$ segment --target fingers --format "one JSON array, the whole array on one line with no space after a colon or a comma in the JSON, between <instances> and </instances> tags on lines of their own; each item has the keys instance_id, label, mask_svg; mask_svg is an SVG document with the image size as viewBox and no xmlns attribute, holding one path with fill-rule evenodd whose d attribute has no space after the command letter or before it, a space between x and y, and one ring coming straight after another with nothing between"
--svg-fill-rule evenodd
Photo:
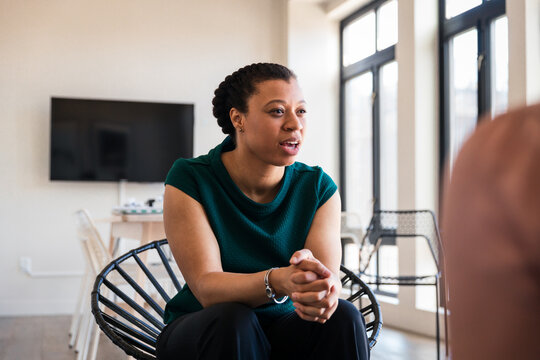
<instances>
[{"instance_id":1,"label":"fingers","mask_svg":"<svg viewBox=\"0 0 540 360\"><path fill-rule=\"evenodd\" d=\"M311 282L299 283L295 282L294 285L295 285L291 292L291 295L295 293L301 294L304 293L319 292L323 292L328 293L332 286L332 282L327 279L318 279Z\"/></svg>"},{"instance_id":2,"label":"fingers","mask_svg":"<svg viewBox=\"0 0 540 360\"><path fill-rule=\"evenodd\" d=\"M324 322L331 318L331 317L337 308L339 304L339 302L337 301L330 307L325 309L325 310L321 316L319 318L319 323L321 319L325 321Z\"/></svg>"},{"instance_id":3,"label":"fingers","mask_svg":"<svg viewBox=\"0 0 540 360\"><path fill-rule=\"evenodd\" d=\"M308 321L315 321L321 323L326 322L333 314L337 308L339 303L337 300L331 305L325 308L319 308L311 306L306 305L298 302L293 302L294 307L296 312L301 319Z\"/></svg>"},{"instance_id":4,"label":"fingers","mask_svg":"<svg viewBox=\"0 0 540 360\"><path fill-rule=\"evenodd\" d=\"M325 321L329 319L333 314L337 308L337 307L339 304L340 303L336 300L334 304L330 307L325 310L324 312L319 318L324 320Z\"/></svg>"},{"instance_id":5,"label":"fingers","mask_svg":"<svg viewBox=\"0 0 540 360\"><path fill-rule=\"evenodd\" d=\"M320 318L324 313L324 309L319 309L306 306L303 305L299 303L293 303L294 308L295 306L295 311L301 319L308 321L315 321L324 320Z\"/></svg>"},{"instance_id":6,"label":"fingers","mask_svg":"<svg viewBox=\"0 0 540 360\"><path fill-rule=\"evenodd\" d=\"M296 302L306 305L313 306L319 308L325 308L330 307L333 303L337 301L338 297L338 292L335 286L328 286L328 284L321 284L322 288L316 290L310 291L303 291L293 292L291 295L291 299Z\"/></svg>"},{"instance_id":7,"label":"fingers","mask_svg":"<svg viewBox=\"0 0 540 360\"><path fill-rule=\"evenodd\" d=\"M328 307L330 304L326 298L329 291L320 291L318 292L296 292L292 294L291 299L296 302L304 304L310 304L308 305L316 304L320 308Z\"/></svg>"},{"instance_id":8,"label":"fingers","mask_svg":"<svg viewBox=\"0 0 540 360\"><path fill-rule=\"evenodd\" d=\"M291 281L295 283L296 284L308 284L320 279L319 274L318 276L315 272L309 271L295 271L291 276Z\"/></svg>"},{"instance_id":9,"label":"fingers","mask_svg":"<svg viewBox=\"0 0 540 360\"><path fill-rule=\"evenodd\" d=\"M318 303L317 308L328 307L327 303L321 303L330 293L331 287L335 287L339 279L334 275L323 265L317 259L305 260L297 266L293 267L297 269L290 275L289 279L291 285L288 292L293 299L303 304L313 304Z\"/></svg>"},{"instance_id":10,"label":"fingers","mask_svg":"<svg viewBox=\"0 0 540 360\"><path fill-rule=\"evenodd\" d=\"M331 276L332 272L324 265L318 260L314 258L309 258L311 259L305 259L296 265L297 269L304 271L310 271L316 274L321 278L327 278Z\"/></svg>"},{"instance_id":11,"label":"fingers","mask_svg":"<svg viewBox=\"0 0 540 360\"><path fill-rule=\"evenodd\" d=\"M290 295L293 302L302 306L320 309L332 309L333 305L338 303L339 294L341 291L341 284L334 281L328 281L329 285L326 279L318 281L324 283L319 286L329 286L329 288L325 288L322 290L314 291L294 292ZM319 313L308 312L309 315L321 317Z\"/></svg>"},{"instance_id":12,"label":"fingers","mask_svg":"<svg viewBox=\"0 0 540 360\"><path fill-rule=\"evenodd\" d=\"M296 251L292 256L289 263L292 265L296 265L307 259L312 259L314 258L311 251L308 249L303 249Z\"/></svg>"},{"instance_id":13,"label":"fingers","mask_svg":"<svg viewBox=\"0 0 540 360\"><path fill-rule=\"evenodd\" d=\"M327 321L336 310L338 303L338 288L341 289L339 279L323 264L313 256L312 252L308 249L302 249L294 253L290 260L291 268L292 272L289 278L289 283L288 292L292 298L295 311L302 320L323 323Z\"/></svg>"}]
</instances>

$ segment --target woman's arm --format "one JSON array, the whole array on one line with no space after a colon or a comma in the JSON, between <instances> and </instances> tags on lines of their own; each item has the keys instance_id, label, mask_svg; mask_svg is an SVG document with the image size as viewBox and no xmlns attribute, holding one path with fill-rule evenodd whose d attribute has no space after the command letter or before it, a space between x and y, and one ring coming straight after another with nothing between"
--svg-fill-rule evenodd
<instances>
[{"instance_id":1,"label":"woman's arm","mask_svg":"<svg viewBox=\"0 0 540 360\"><path fill-rule=\"evenodd\" d=\"M170 247L182 273L191 290L203 307L230 301L243 303L253 308L268 302L263 281L266 270L257 273L245 274L223 272L218 243L208 221L206 214L201 204L177 188L167 185L165 189L164 202L164 225ZM306 242L312 249L296 252L298 262L275 270L270 275L270 282L275 290L278 282L276 274L279 270L281 280L278 294L291 296L296 293L305 296L298 301L312 304L311 298L317 297L317 312L323 305L330 306L323 297L330 298L331 290L335 285L333 271L339 270L340 257L339 242L339 210L336 224L328 220L331 213L335 212L334 208L340 209L339 196L335 195L317 211ZM338 228L337 247L330 242L324 246L325 238L335 231L337 223ZM320 261L313 257L310 250L322 258L332 270L332 272ZM314 310L307 309L306 313L311 314ZM305 320L313 319L306 315Z\"/></svg>"},{"instance_id":2,"label":"woman's arm","mask_svg":"<svg viewBox=\"0 0 540 360\"><path fill-rule=\"evenodd\" d=\"M341 203L340 194L336 192L316 213L306 240L305 249L296 252L291 258L291 262L296 270L292 275L287 275L286 268L277 269L271 273L270 281L277 289L278 294L289 294L293 300L299 316L306 320L324 322L331 317L337 306L341 285L339 278L341 257L340 223Z\"/></svg>"},{"instance_id":3,"label":"woman's arm","mask_svg":"<svg viewBox=\"0 0 540 360\"><path fill-rule=\"evenodd\" d=\"M341 200L337 190L334 194L325 204L320 207L316 213L306 240L305 248L311 250L313 256L321 262L331 271L335 274L339 275L341 260L341 240L340 236L341 214Z\"/></svg>"},{"instance_id":4,"label":"woman's arm","mask_svg":"<svg viewBox=\"0 0 540 360\"><path fill-rule=\"evenodd\" d=\"M166 185L164 197L164 220L165 230L172 252L183 275L191 290L203 307L207 307L214 304L231 301L243 303L254 308L269 301L265 293L264 278L265 271L251 274L224 273L222 267L218 243L209 223L205 212L201 204L180 190L170 185Z\"/></svg>"}]
</instances>

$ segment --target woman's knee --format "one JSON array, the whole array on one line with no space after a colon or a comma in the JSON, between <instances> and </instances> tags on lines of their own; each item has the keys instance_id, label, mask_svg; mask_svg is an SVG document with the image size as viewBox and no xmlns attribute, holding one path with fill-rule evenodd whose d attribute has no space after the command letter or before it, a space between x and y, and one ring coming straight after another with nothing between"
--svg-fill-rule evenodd
<instances>
[{"instance_id":1,"label":"woman's knee","mask_svg":"<svg viewBox=\"0 0 540 360\"><path fill-rule=\"evenodd\" d=\"M369 350L365 322L364 318L356 306L352 303L348 301L340 299L336 311L327 324L331 324L332 329L327 329L332 332L338 334L339 340L336 341L342 341L341 347L343 350L342 358L347 359L352 358L369 359Z\"/></svg>"},{"instance_id":2,"label":"woman's knee","mask_svg":"<svg viewBox=\"0 0 540 360\"><path fill-rule=\"evenodd\" d=\"M353 325L357 327L365 328L365 323L364 319L362 315L356 306L352 303L343 299L339 299L339 303L336 309L330 320L334 319L334 322L344 325L345 324L349 324Z\"/></svg>"},{"instance_id":3,"label":"woman's knee","mask_svg":"<svg viewBox=\"0 0 540 360\"><path fill-rule=\"evenodd\" d=\"M213 359L224 358L265 359L263 355L269 352L269 345L259 324L256 316L252 309L239 303L221 303L209 307L195 313L189 314L173 323L160 340L158 345L160 358L171 359L182 353L187 358Z\"/></svg>"},{"instance_id":4,"label":"woman's knee","mask_svg":"<svg viewBox=\"0 0 540 360\"><path fill-rule=\"evenodd\" d=\"M205 340L199 343L200 352L209 355L205 358L235 358L258 359L265 359L270 350L268 341L253 310L247 306L237 303L222 303L211 307L213 312L214 320L213 324L206 333ZM217 351L220 355L210 355Z\"/></svg>"},{"instance_id":5,"label":"woman's knee","mask_svg":"<svg viewBox=\"0 0 540 360\"><path fill-rule=\"evenodd\" d=\"M258 327L258 320L253 310L247 306L239 303L231 302L227 302L214 305L206 309L213 314L213 322L218 329L222 331L230 331L234 333L245 331L250 331L254 327Z\"/></svg>"},{"instance_id":6,"label":"woman's knee","mask_svg":"<svg viewBox=\"0 0 540 360\"><path fill-rule=\"evenodd\" d=\"M240 303L232 302L228 302L224 303L220 303L212 306L206 309L207 311L212 312L217 319L232 323L246 319L257 318L253 310L249 307Z\"/></svg>"}]
</instances>

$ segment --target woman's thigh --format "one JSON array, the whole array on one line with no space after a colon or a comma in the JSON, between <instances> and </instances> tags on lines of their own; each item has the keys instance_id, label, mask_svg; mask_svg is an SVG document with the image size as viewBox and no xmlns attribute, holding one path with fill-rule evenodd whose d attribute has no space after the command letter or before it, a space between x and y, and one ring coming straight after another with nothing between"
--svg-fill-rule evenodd
<instances>
[{"instance_id":1,"label":"woman's thigh","mask_svg":"<svg viewBox=\"0 0 540 360\"><path fill-rule=\"evenodd\" d=\"M277 320L265 329L267 336L272 348L271 358L276 359L300 359L304 358L315 359L369 359L369 351L364 319L356 307L348 301L339 300L339 304L335 312L329 320L323 324L303 320L294 312Z\"/></svg>"},{"instance_id":2,"label":"woman's thigh","mask_svg":"<svg viewBox=\"0 0 540 360\"><path fill-rule=\"evenodd\" d=\"M166 360L173 359L211 359L224 358L247 359L267 359L270 352L270 346L254 312L247 306L236 303L222 303L204 309L200 311L182 316L166 326L158 340L157 349L158 359Z\"/></svg>"}]
</instances>

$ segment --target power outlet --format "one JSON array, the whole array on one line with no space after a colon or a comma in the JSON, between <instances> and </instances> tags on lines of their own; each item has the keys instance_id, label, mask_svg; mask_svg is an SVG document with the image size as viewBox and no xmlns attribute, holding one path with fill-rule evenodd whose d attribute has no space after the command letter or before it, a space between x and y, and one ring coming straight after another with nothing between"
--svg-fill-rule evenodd
<instances>
[{"instance_id":1,"label":"power outlet","mask_svg":"<svg viewBox=\"0 0 540 360\"><path fill-rule=\"evenodd\" d=\"M19 261L19 263L21 270L27 273L29 273L31 272L32 262L31 258L27 257L21 257Z\"/></svg>"}]
</instances>

